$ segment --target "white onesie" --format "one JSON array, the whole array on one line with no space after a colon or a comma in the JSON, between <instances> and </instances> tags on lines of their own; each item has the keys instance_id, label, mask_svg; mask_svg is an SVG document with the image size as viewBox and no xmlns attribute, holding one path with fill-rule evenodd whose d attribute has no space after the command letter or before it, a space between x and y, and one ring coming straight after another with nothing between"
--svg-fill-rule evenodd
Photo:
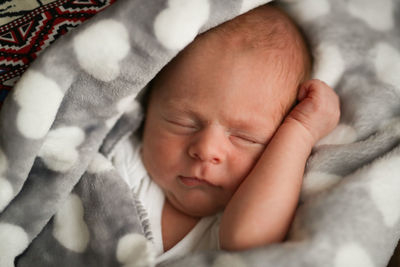
<instances>
[{"instance_id":1,"label":"white onesie","mask_svg":"<svg viewBox=\"0 0 400 267\"><path fill-rule=\"evenodd\" d=\"M121 141L116 147L113 153L113 161L116 168L119 172L121 176L138 197L147 213L156 254L156 263L174 258L192 252L210 249L219 249L219 241L218 236L221 214L205 217L203 217L187 235L172 248L164 253L161 228L161 216L165 198L164 194L159 186L151 180L146 170L143 165L140 154L141 143L135 137L131 137Z\"/></svg>"}]
</instances>

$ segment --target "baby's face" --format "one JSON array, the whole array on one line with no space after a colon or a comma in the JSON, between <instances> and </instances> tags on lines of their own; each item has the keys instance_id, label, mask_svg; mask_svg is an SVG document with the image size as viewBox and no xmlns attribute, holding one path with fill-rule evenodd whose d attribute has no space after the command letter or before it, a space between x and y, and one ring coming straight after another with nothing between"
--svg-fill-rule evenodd
<instances>
[{"instance_id":1,"label":"baby's face","mask_svg":"<svg viewBox=\"0 0 400 267\"><path fill-rule=\"evenodd\" d=\"M242 181L250 171L279 125L283 115L282 105L287 105L284 91L293 90L293 83L280 78L279 68L254 52L236 52L234 48L223 43L210 41L204 44L190 47L165 69L155 83L147 112L143 138L142 156L145 167L154 181L162 188L171 204L176 208L189 215L199 217L214 214L224 208Z\"/></svg>"}]
</instances>

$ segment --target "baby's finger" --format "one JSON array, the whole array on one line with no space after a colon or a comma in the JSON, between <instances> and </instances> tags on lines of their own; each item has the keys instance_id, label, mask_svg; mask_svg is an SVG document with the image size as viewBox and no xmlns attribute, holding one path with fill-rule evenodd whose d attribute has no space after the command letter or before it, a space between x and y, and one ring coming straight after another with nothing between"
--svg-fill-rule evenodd
<instances>
[{"instance_id":1,"label":"baby's finger","mask_svg":"<svg viewBox=\"0 0 400 267\"><path fill-rule=\"evenodd\" d=\"M331 95L336 95L334 91L327 84L322 81L316 79L312 79L305 82L300 86L297 98L299 102L303 100L307 97L314 99L314 101L319 101L325 98L329 98L333 96Z\"/></svg>"},{"instance_id":2,"label":"baby's finger","mask_svg":"<svg viewBox=\"0 0 400 267\"><path fill-rule=\"evenodd\" d=\"M314 91L320 86L322 86L322 82L318 80L312 79L314 80L309 80L301 84L300 88L299 89L298 95L297 97L298 101L302 101L305 98L313 93L315 93Z\"/></svg>"}]
</instances>

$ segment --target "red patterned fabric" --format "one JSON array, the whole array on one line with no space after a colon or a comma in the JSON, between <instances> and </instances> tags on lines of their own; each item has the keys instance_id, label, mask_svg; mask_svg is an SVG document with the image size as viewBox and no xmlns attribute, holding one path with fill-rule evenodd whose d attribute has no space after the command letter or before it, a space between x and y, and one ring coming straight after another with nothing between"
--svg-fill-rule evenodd
<instances>
[{"instance_id":1,"label":"red patterned fabric","mask_svg":"<svg viewBox=\"0 0 400 267\"><path fill-rule=\"evenodd\" d=\"M0 108L8 93L12 88L15 83L30 64L41 52L59 37L112 4L117 0L58 0L46 5L42 5L11 22L4 25L0 26Z\"/></svg>"}]
</instances>

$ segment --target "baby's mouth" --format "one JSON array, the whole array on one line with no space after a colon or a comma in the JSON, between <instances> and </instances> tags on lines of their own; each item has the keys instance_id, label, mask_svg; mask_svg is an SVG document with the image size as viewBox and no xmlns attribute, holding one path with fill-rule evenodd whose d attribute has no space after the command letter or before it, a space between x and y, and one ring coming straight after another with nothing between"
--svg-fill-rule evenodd
<instances>
[{"instance_id":1,"label":"baby's mouth","mask_svg":"<svg viewBox=\"0 0 400 267\"><path fill-rule=\"evenodd\" d=\"M179 175L178 178L178 179L182 185L183 184L185 187L192 188L202 186L214 186L214 185L203 179L195 177L188 177Z\"/></svg>"}]
</instances>

